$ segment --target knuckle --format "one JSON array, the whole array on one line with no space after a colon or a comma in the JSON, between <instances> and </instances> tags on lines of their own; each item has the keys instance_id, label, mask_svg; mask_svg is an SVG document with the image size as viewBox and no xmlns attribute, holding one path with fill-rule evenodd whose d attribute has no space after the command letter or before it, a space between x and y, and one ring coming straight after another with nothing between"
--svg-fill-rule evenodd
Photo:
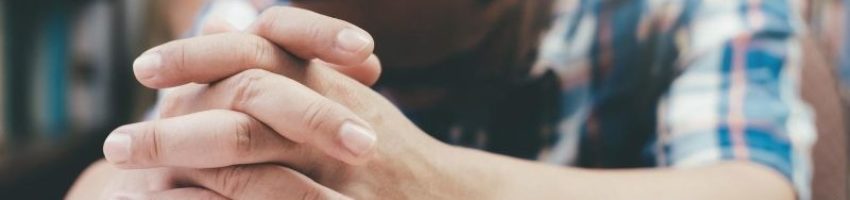
<instances>
[{"instance_id":1,"label":"knuckle","mask_svg":"<svg viewBox=\"0 0 850 200\"><path fill-rule=\"evenodd\" d=\"M248 185L254 181L257 177L254 169L249 166L233 166L231 167L223 168L218 170L214 175L215 182L224 194L231 196L238 196L244 192L248 189Z\"/></svg>"},{"instance_id":2,"label":"knuckle","mask_svg":"<svg viewBox=\"0 0 850 200\"><path fill-rule=\"evenodd\" d=\"M308 25L307 24L304 30L306 31L304 37L318 43L325 49L331 49L334 44L334 37L326 38L327 37L334 34L329 34L326 28L320 23L312 23Z\"/></svg>"},{"instance_id":3,"label":"knuckle","mask_svg":"<svg viewBox=\"0 0 850 200\"><path fill-rule=\"evenodd\" d=\"M255 137L257 128L255 127L260 124L246 115L240 113L240 115L233 117L234 125L235 125L233 133L234 133L234 139L232 145L232 147L235 158L243 158L254 155L253 153L256 138Z\"/></svg>"},{"instance_id":4,"label":"knuckle","mask_svg":"<svg viewBox=\"0 0 850 200\"><path fill-rule=\"evenodd\" d=\"M349 26L354 26L349 23L341 20L325 16L306 9L287 7L274 7L263 12L259 18L257 23L257 33L267 36L274 35L278 35L284 32L292 39L305 40L309 41L309 46L302 42L295 42L289 45L295 48L301 48L316 47L316 52L307 52L298 51L293 53L303 57L310 58L316 57L317 52L326 51L333 48L338 27ZM285 20L287 19L300 19L298 20Z\"/></svg>"},{"instance_id":5,"label":"knuckle","mask_svg":"<svg viewBox=\"0 0 850 200\"><path fill-rule=\"evenodd\" d=\"M261 34L267 34L274 33L277 25L278 19L280 19L282 14L289 13L286 11L292 8L279 6L275 6L268 9L261 13L257 20L257 32Z\"/></svg>"},{"instance_id":6,"label":"knuckle","mask_svg":"<svg viewBox=\"0 0 850 200\"><path fill-rule=\"evenodd\" d=\"M234 93L231 102L231 108L238 111L243 111L251 101L253 99L261 92L257 85L268 75L268 72L260 69L249 69L236 75L233 80L231 85L233 89Z\"/></svg>"},{"instance_id":7,"label":"knuckle","mask_svg":"<svg viewBox=\"0 0 850 200\"><path fill-rule=\"evenodd\" d=\"M163 54L168 55L163 57L166 65L168 66L169 73L163 73L166 74L174 74L178 75L188 73L192 71L186 69L189 64L189 59L187 53L188 46L193 45L187 40L178 40L165 44L163 50Z\"/></svg>"},{"instance_id":8,"label":"knuckle","mask_svg":"<svg viewBox=\"0 0 850 200\"><path fill-rule=\"evenodd\" d=\"M188 65L187 48L188 44L184 43L179 43L179 59L179 63L175 69L177 75L178 74L185 74L191 72L191 70L187 70Z\"/></svg>"},{"instance_id":9,"label":"knuckle","mask_svg":"<svg viewBox=\"0 0 850 200\"><path fill-rule=\"evenodd\" d=\"M154 162L158 161L162 159L163 145L163 140L162 142L165 127L158 121L154 121L151 125L148 133L150 134L145 134L146 140L150 142L149 145L150 145L146 152L145 157L146 161L150 162Z\"/></svg>"},{"instance_id":10,"label":"knuckle","mask_svg":"<svg viewBox=\"0 0 850 200\"><path fill-rule=\"evenodd\" d=\"M257 63L253 63L255 64L250 66L255 67L257 67L257 65L261 65L264 60L269 56L266 56L270 53L272 48L275 48L271 45L269 41L260 37L253 35L251 35L252 41L254 41L249 44L252 44L254 50L253 52L254 54L252 59ZM271 66L261 66L264 67L273 67Z\"/></svg>"},{"instance_id":11,"label":"knuckle","mask_svg":"<svg viewBox=\"0 0 850 200\"><path fill-rule=\"evenodd\" d=\"M311 101L304 109L302 119L304 119L305 125L308 130L317 131L321 130L324 125L327 121L326 116L330 116L331 112L333 111L333 107L330 103L323 101Z\"/></svg>"},{"instance_id":12,"label":"knuckle","mask_svg":"<svg viewBox=\"0 0 850 200\"><path fill-rule=\"evenodd\" d=\"M245 68L246 67L259 67L262 63L269 51L272 46L269 41L265 39L258 36L243 33L239 33L239 37L245 42L241 42L238 52L244 52L239 55L239 62L243 64Z\"/></svg>"},{"instance_id":13,"label":"knuckle","mask_svg":"<svg viewBox=\"0 0 850 200\"><path fill-rule=\"evenodd\" d=\"M316 54L330 53L335 47L337 34L340 30L341 24L348 23L341 20L335 19L313 19L314 23L305 23L298 29L302 31L297 32L301 37L309 41L311 46L313 46L315 52L305 52L306 56L313 57L321 56ZM335 24L332 26L328 26L328 24Z\"/></svg>"},{"instance_id":14,"label":"knuckle","mask_svg":"<svg viewBox=\"0 0 850 200\"><path fill-rule=\"evenodd\" d=\"M168 42L160 46L155 48L153 51L158 53L162 56L161 61L164 66L168 66L156 70L158 76L164 76L169 78L184 77L184 75L191 72L191 70L187 70L186 67L189 63L186 52L187 50L187 46L191 45L188 40L182 39L184 40L177 40ZM191 76L185 76L186 77L193 77Z\"/></svg>"}]
</instances>

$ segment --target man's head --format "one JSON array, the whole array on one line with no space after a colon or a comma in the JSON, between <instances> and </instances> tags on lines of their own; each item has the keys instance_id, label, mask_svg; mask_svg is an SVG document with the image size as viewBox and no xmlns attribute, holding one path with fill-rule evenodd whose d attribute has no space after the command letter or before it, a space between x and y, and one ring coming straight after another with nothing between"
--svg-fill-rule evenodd
<instances>
[{"instance_id":1,"label":"man's head","mask_svg":"<svg viewBox=\"0 0 850 200\"><path fill-rule=\"evenodd\" d=\"M511 45L486 45L493 48L510 48L506 56L514 56L516 51L530 51L533 45L520 49L513 43L534 41L542 29L536 25L548 17L548 12L541 12L548 8L548 0L531 1L517 0L361 0L357 1L327 0L292 0L293 5L345 20L360 26L372 34L376 41L376 53L380 56L385 67L393 68L400 67L419 67L435 65L457 54L474 50L482 47L484 43L506 43ZM493 34L510 36L494 38ZM501 34L496 32L511 32Z\"/></svg>"}]
</instances>

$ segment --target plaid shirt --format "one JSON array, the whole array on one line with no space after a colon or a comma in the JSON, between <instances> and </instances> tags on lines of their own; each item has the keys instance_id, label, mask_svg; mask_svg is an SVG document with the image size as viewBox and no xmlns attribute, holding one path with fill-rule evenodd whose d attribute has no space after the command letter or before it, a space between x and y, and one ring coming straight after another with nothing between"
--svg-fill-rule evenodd
<instances>
[{"instance_id":1,"label":"plaid shirt","mask_svg":"<svg viewBox=\"0 0 850 200\"><path fill-rule=\"evenodd\" d=\"M787 0L644 0L619 1L585 0L579 2L562 1L557 7L555 24L545 38L535 71L554 71L561 79L563 109L557 132L560 137L555 144L541 155L541 159L551 162L589 167L666 167L683 168L708 165L724 161L749 161L774 169L794 184L800 199L809 199L811 173L810 152L816 138L812 111L801 99L799 83L801 69L799 36L802 22L795 2Z\"/></svg>"}]
</instances>

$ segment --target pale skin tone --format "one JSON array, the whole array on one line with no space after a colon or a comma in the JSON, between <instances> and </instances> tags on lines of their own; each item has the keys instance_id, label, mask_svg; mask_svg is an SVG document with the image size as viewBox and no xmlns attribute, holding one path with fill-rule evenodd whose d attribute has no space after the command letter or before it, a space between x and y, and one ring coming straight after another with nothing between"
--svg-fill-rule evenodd
<instances>
[{"instance_id":1,"label":"pale skin tone","mask_svg":"<svg viewBox=\"0 0 850 200\"><path fill-rule=\"evenodd\" d=\"M123 126L111 134L104 147L107 161L98 163L84 173L69 194L70 199L110 198L119 196L146 199L419 199L794 199L791 185L776 172L763 166L743 161L731 161L698 168L675 169L593 170L548 165L447 145L430 137L409 120L392 104L367 86L375 82L382 63L372 54L374 42L368 33L349 23L304 10L293 8L275 8L266 11L246 32L233 32L227 28L211 28L208 35L171 42L148 51L140 57L158 55L158 62L137 62L134 66L137 78L145 86L160 89L176 87L165 96L161 119Z\"/></svg>"}]
</instances>

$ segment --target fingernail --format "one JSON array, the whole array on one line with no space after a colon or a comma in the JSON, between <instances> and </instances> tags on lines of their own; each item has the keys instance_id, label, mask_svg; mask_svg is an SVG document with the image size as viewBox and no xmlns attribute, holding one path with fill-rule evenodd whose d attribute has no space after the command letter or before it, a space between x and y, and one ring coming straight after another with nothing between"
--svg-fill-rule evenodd
<instances>
[{"instance_id":1,"label":"fingernail","mask_svg":"<svg viewBox=\"0 0 850 200\"><path fill-rule=\"evenodd\" d=\"M352 29L344 29L338 33L337 37L337 41L336 43L337 47L345 51L353 53L360 51L366 48L370 45L372 41L369 36L362 32Z\"/></svg>"},{"instance_id":2,"label":"fingernail","mask_svg":"<svg viewBox=\"0 0 850 200\"><path fill-rule=\"evenodd\" d=\"M135 60L133 65L136 76L142 79L150 79L154 77L158 72L161 67L162 62L161 55L156 52L147 53L142 55Z\"/></svg>"},{"instance_id":3,"label":"fingernail","mask_svg":"<svg viewBox=\"0 0 850 200\"><path fill-rule=\"evenodd\" d=\"M130 157L131 153L131 138L128 134L115 131L107 137L104 143L103 150L105 158L109 161L113 163L122 163L128 161Z\"/></svg>"},{"instance_id":4,"label":"fingernail","mask_svg":"<svg viewBox=\"0 0 850 200\"><path fill-rule=\"evenodd\" d=\"M343 144L350 152L356 156L360 156L368 152L372 149L376 142L376 135L370 130L366 128L356 124L350 121L345 121L340 129L340 134Z\"/></svg>"}]
</instances>

